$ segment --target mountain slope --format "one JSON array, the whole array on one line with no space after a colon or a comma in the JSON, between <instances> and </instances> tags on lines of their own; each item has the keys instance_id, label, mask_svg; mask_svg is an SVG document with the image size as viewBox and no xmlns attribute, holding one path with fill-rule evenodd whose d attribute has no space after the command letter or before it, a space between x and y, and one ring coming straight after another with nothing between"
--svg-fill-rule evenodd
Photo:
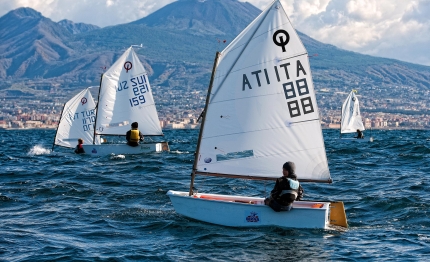
<instances>
[{"instance_id":1,"label":"mountain slope","mask_svg":"<svg viewBox=\"0 0 430 262\"><path fill-rule=\"evenodd\" d=\"M76 34L88 32L98 29L100 29L100 27L94 25L82 23L75 23L72 21L65 19L60 21L59 20L58 24L65 28L68 31L73 34Z\"/></svg>"},{"instance_id":2,"label":"mountain slope","mask_svg":"<svg viewBox=\"0 0 430 262\"><path fill-rule=\"evenodd\" d=\"M72 48L68 47L65 42L71 34L61 26L47 18L43 17L40 13L30 8L20 8L6 14L0 18L0 39L3 39L0 43L0 52L2 55L0 61L0 78L13 77L17 78L22 77L40 77L45 75L45 67L50 64L56 62L66 59L73 54Z\"/></svg>"},{"instance_id":3,"label":"mountain slope","mask_svg":"<svg viewBox=\"0 0 430 262\"><path fill-rule=\"evenodd\" d=\"M98 29L89 27L75 31L67 26L68 22L55 23L30 8L21 8L13 11L0 18L0 79L9 81L0 81L0 88L7 88L12 84L35 78L39 78L39 85L49 86L60 83L63 87L76 88L89 85L97 85L104 68L110 66L126 48L133 44L142 44L143 48L136 50L151 76L151 84L173 88L206 89L215 52L221 50L247 25L262 11L249 4L235 0L181 0L172 3L146 17L130 23ZM344 50L317 41L303 34L299 34L309 53L313 76L316 86L329 87L341 86L350 87L362 86L401 85L417 88L430 88L430 67L411 64L391 59L374 57Z\"/></svg>"},{"instance_id":4,"label":"mountain slope","mask_svg":"<svg viewBox=\"0 0 430 262\"><path fill-rule=\"evenodd\" d=\"M207 1L185 0L180 0L170 4L143 18L131 23L145 25L149 27L159 28L172 30L187 31L192 34L203 35L237 35L262 11L247 2L231 1L221 1L215 0Z\"/></svg>"}]
</instances>

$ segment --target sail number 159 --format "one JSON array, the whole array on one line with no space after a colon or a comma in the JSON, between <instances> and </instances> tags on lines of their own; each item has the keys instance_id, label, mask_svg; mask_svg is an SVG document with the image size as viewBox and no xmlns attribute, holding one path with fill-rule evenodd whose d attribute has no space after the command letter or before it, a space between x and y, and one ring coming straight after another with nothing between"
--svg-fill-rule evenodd
<instances>
[{"instance_id":1,"label":"sail number 159","mask_svg":"<svg viewBox=\"0 0 430 262\"><path fill-rule=\"evenodd\" d=\"M137 87L133 87L133 92L135 96L129 99L129 100L131 107L137 106L146 102L144 95L145 92L146 94L146 85L142 85L144 86L141 88Z\"/></svg>"}]
</instances>

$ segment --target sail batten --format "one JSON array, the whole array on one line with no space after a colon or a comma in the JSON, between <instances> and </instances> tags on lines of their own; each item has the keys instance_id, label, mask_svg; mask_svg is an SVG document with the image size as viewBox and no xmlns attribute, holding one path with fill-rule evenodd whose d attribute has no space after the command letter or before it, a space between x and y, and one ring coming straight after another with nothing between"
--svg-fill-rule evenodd
<instances>
[{"instance_id":1,"label":"sail batten","mask_svg":"<svg viewBox=\"0 0 430 262\"><path fill-rule=\"evenodd\" d=\"M162 135L162 132L146 70L131 46L122 55L104 74L101 84L97 112L96 133L100 135L111 135L120 134L124 135L130 129L131 123L138 122L139 128L143 135Z\"/></svg>"},{"instance_id":2,"label":"sail batten","mask_svg":"<svg viewBox=\"0 0 430 262\"><path fill-rule=\"evenodd\" d=\"M296 163L298 178L303 181L312 181L327 182L331 181L326 155L319 116L307 52L290 22L279 1L275 1L223 50L217 63L211 95L204 120L196 168L196 173L229 174L229 176L246 177L256 177L260 179L273 179L281 176L283 162L292 161Z\"/></svg>"}]
</instances>

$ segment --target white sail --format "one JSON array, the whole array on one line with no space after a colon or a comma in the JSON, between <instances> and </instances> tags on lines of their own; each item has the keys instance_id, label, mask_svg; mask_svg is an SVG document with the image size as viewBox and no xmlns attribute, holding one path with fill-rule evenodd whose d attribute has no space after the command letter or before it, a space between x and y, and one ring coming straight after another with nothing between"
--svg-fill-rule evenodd
<instances>
[{"instance_id":1,"label":"white sail","mask_svg":"<svg viewBox=\"0 0 430 262\"><path fill-rule=\"evenodd\" d=\"M212 173L269 178L276 178L282 176L282 165L287 161L293 161L296 165L296 170L299 180L305 180L326 182L331 181L325 150L318 110L307 52L279 1L275 1L264 11L237 37L222 51L216 68L216 72L203 130L197 167L197 173Z\"/></svg>"},{"instance_id":2,"label":"white sail","mask_svg":"<svg viewBox=\"0 0 430 262\"><path fill-rule=\"evenodd\" d=\"M54 143L56 145L73 148L77 145L78 138L82 138L86 144L93 144L95 116L96 118L95 109L95 103L90 91L91 86L80 92L68 101L64 106L62 114L59 123ZM96 144L100 144L100 138L96 137Z\"/></svg>"},{"instance_id":3,"label":"white sail","mask_svg":"<svg viewBox=\"0 0 430 262\"><path fill-rule=\"evenodd\" d=\"M341 127L341 133L354 133L358 128L361 132L365 130L362 119L360 114L359 103L357 96L356 97L355 92L354 90L350 92L350 93L345 101L342 106Z\"/></svg>"},{"instance_id":4,"label":"white sail","mask_svg":"<svg viewBox=\"0 0 430 262\"><path fill-rule=\"evenodd\" d=\"M104 135L125 135L128 130L130 130L131 123L138 122L140 131L145 135L162 135L162 132L146 71L132 47L129 47L124 53L104 74L102 80L97 111L96 129L97 134Z\"/></svg>"}]
</instances>

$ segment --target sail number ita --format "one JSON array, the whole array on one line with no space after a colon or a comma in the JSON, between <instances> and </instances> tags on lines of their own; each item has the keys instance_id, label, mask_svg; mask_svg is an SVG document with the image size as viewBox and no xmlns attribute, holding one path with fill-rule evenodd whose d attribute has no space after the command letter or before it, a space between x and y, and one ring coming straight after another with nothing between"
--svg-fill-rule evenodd
<instances>
[{"instance_id":1,"label":"sail number ita","mask_svg":"<svg viewBox=\"0 0 430 262\"><path fill-rule=\"evenodd\" d=\"M134 77L129 80L131 82L125 81L121 81L116 89L117 89L117 93L122 91L131 88L132 92L131 94L132 96L133 97L129 98L129 102L131 107L137 106L141 104L144 104L146 101L144 94L149 91L148 83L145 75L139 75L141 76Z\"/></svg>"},{"instance_id":2,"label":"sail number ita","mask_svg":"<svg viewBox=\"0 0 430 262\"><path fill-rule=\"evenodd\" d=\"M300 60L298 58L294 63L293 61L279 65L275 65L272 70L269 68L265 68L248 73L243 74L242 91L252 92L254 86L260 87L266 85L268 86L277 81L281 83L287 101L287 105L289 112L291 118L298 117L304 114L314 113L315 111L311 96L309 83L307 79L309 77L306 72L305 68ZM281 74L282 70L283 68L284 74Z\"/></svg>"}]
</instances>

